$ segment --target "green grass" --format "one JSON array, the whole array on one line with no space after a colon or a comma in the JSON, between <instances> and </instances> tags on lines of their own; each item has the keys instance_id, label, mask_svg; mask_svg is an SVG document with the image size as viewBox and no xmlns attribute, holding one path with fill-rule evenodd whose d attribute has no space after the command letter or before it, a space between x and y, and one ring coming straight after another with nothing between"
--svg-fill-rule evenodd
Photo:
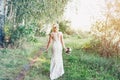
<instances>
[{"instance_id":1,"label":"green grass","mask_svg":"<svg viewBox=\"0 0 120 80\"><path fill-rule=\"evenodd\" d=\"M65 42L67 47L71 47L72 49L72 53L69 55L63 53L64 64L65 74L57 80L119 80L120 78L120 60L119 60L116 58L109 58L109 59L101 57L95 53L86 52L82 50L81 49L81 45L82 45L87 42L89 42L90 38L82 39L76 36L69 36L65 38ZM28 63L29 59L33 57L38 50L39 50L40 46L45 46L46 44L46 38L40 38L37 43L27 43L23 45L23 48L13 50L11 49L6 49L0 50L0 80L14 80L16 76L17 76L19 72L23 67L23 65ZM49 76L50 58L51 54L50 49L47 55L47 53L43 53L39 58L38 60L32 67L27 74L24 80L49 80ZM26 44L30 44L28 45L26 47Z\"/></svg>"},{"instance_id":2,"label":"green grass","mask_svg":"<svg viewBox=\"0 0 120 80\"><path fill-rule=\"evenodd\" d=\"M15 49L17 50L2 49L4 50L1 50L0 56L1 54L0 59L0 80L8 80L6 79L10 80L14 80L13 79L16 75L21 69L23 64L25 64L27 61L26 57L26 53L23 51Z\"/></svg>"},{"instance_id":3,"label":"green grass","mask_svg":"<svg viewBox=\"0 0 120 80\"><path fill-rule=\"evenodd\" d=\"M120 75L119 70L119 66L120 64L115 61L111 59L108 59L100 57L97 55L87 53L80 50L74 50L71 55L69 55L63 54L64 58L64 64L65 74L57 80L119 80L119 76L120 78L119 73ZM47 75L49 74L49 63L47 62L45 62L42 64L43 68L38 67L40 68L38 69L43 71L41 73L45 74L43 75ZM47 56L46 54L45 56ZM46 76L48 77L50 76Z\"/></svg>"},{"instance_id":4,"label":"green grass","mask_svg":"<svg viewBox=\"0 0 120 80\"><path fill-rule=\"evenodd\" d=\"M115 65L119 65L118 64L111 60L110 60L103 58L100 57L96 55L96 56L92 54L89 54L85 52L83 52L79 50L74 50L74 53L73 51L72 55L66 57L66 56L64 57L68 59L63 60L66 62L64 62L66 73L63 77L63 80L80 80L78 79L83 80L118 80L118 75L119 77L118 72L119 74L118 70L118 66Z\"/></svg>"},{"instance_id":5,"label":"green grass","mask_svg":"<svg viewBox=\"0 0 120 80\"><path fill-rule=\"evenodd\" d=\"M21 48L15 49L6 49L8 48L4 49L1 49L0 52L0 56L1 54L0 59L0 80L14 80L18 74L24 66L26 64L28 64L29 60L35 55L37 51L39 51L40 46L42 46L42 43L41 43L44 39L43 37L41 40L41 38L37 41L41 41L39 43L35 43L31 42L33 43L28 42L30 43L25 42L25 44L23 44Z\"/></svg>"}]
</instances>

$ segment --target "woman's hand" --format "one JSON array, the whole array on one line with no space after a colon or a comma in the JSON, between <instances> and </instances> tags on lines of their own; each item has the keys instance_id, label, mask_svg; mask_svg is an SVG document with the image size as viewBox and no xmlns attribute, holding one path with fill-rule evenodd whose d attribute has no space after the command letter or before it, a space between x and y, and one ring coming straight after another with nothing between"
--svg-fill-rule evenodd
<instances>
[{"instance_id":1,"label":"woman's hand","mask_svg":"<svg viewBox=\"0 0 120 80\"><path fill-rule=\"evenodd\" d=\"M64 47L63 50L66 51L67 49L68 48Z\"/></svg>"}]
</instances>

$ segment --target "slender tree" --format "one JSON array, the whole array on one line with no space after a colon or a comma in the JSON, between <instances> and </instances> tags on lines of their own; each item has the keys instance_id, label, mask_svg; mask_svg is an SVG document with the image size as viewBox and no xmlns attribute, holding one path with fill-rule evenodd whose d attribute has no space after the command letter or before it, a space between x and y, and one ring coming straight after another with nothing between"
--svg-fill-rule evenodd
<instances>
[{"instance_id":1,"label":"slender tree","mask_svg":"<svg viewBox=\"0 0 120 80\"><path fill-rule=\"evenodd\" d=\"M0 0L0 47L3 47L4 34L3 27L4 27L5 17L5 9L4 8L5 4L5 0Z\"/></svg>"}]
</instances>

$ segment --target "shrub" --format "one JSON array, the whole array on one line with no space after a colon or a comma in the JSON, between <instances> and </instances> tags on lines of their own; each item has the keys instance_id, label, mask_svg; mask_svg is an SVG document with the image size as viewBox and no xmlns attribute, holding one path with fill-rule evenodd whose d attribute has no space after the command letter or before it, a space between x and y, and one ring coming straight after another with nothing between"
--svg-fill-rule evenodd
<instances>
[{"instance_id":1,"label":"shrub","mask_svg":"<svg viewBox=\"0 0 120 80\"><path fill-rule=\"evenodd\" d=\"M67 21L61 21L60 23L59 21L60 31L63 31L61 32L65 33L69 35L73 34L75 32L70 28L70 24L69 23L71 22Z\"/></svg>"}]
</instances>

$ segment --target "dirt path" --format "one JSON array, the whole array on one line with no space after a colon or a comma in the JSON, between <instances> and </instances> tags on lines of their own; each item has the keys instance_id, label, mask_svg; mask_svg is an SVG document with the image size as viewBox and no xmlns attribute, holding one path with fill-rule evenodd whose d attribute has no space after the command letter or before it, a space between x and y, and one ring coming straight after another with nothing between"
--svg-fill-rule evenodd
<instances>
[{"instance_id":1,"label":"dirt path","mask_svg":"<svg viewBox=\"0 0 120 80\"><path fill-rule=\"evenodd\" d=\"M40 48L40 51L37 52L35 56L34 56L32 60L29 61L29 63L24 65L22 69L19 73L15 79L16 80L24 80L25 77L30 69L34 64L37 60L40 55L45 51L45 48Z\"/></svg>"}]
</instances>

